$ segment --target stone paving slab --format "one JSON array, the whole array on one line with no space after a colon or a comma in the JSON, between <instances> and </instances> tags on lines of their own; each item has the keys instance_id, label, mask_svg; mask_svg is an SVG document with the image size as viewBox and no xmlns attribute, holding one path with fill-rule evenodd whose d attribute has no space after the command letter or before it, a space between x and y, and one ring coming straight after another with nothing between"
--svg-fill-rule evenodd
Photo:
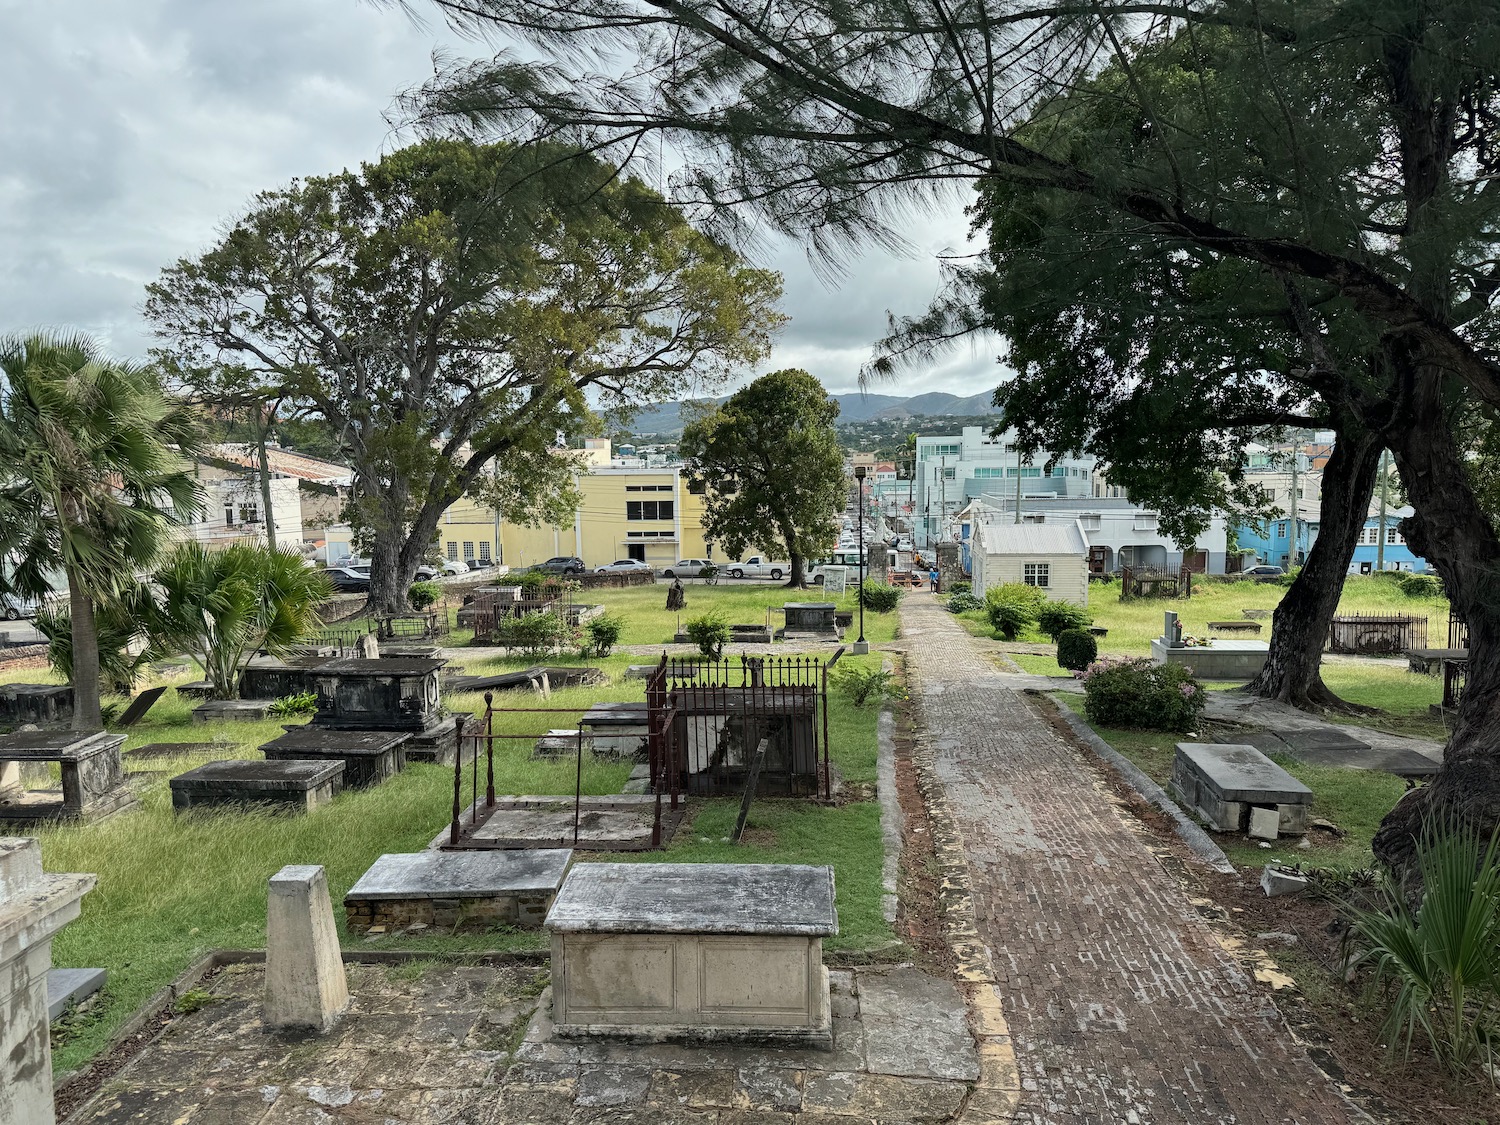
<instances>
[{"instance_id":1,"label":"stone paving slab","mask_svg":"<svg viewBox=\"0 0 1500 1125\"><path fill-rule=\"evenodd\" d=\"M363 1125L877 1125L954 1121L970 1095L970 1083L932 1075L906 1077L875 1072L867 1063L858 999L866 972L831 971L836 1025L834 1050L548 1041L546 966L519 963L490 966L349 965L351 1005L343 1020L325 1037L281 1037L261 1025L262 966L231 965L204 983L213 1000L198 1011L174 1017L147 1047L76 1112L71 1121L101 1125L294 1125L335 1122ZM890 1021L900 1020L902 988L913 999L907 1021L920 1024L939 996L949 1005L954 995L920 980L914 971L903 974L901 989L882 981Z\"/></svg>"},{"instance_id":2,"label":"stone paving slab","mask_svg":"<svg viewBox=\"0 0 1500 1125\"><path fill-rule=\"evenodd\" d=\"M919 715L919 752L928 754L957 826L977 918L976 940L988 951L1018 1073L1019 1096L1013 1100L1002 1079L977 1087L964 1118L1013 1119L1026 1125L1111 1125L1118 1122L1206 1125L1331 1125L1361 1119L1291 1035L1274 1006L1226 952L1173 877L1159 865L1145 830L1119 808L1091 763L1038 717L1018 691L1027 686L1059 687L1043 678L1001 673L929 594L912 594L901 602L901 631ZM983 1051L980 1067L1003 1065Z\"/></svg>"},{"instance_id":3,"label":"stone paving slab","mask_svg":"<svg viewBox=\"0 0 1500 1125\"><path fill-rule=\"evenodd\" d=\"M861 973L860 1010L866 1037L866 1057L870 1071L887 1075L949 1079L968 1082L979 1078L978 1056L967 1026L965 1004L953 982L905 966L886 972Z\"/></svg>"}]
</instances>

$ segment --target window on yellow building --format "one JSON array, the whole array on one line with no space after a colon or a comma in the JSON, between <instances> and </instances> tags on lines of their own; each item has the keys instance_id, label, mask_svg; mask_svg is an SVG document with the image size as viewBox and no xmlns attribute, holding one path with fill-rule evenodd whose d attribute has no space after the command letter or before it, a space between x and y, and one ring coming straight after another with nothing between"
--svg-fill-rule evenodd
<instances>
[{"instance_id":1,"label":"window on yellow building","mask_svg":"<svg viewBox=\"0 0 1500 1125\"><path fill-rule=\"evenodd\" d=\"M449 541L446 545L446 551L448 560L452 561L456 561L458 557L458 543L455 541Z\"/></svg>"},{"instance_id":2,"label":"window on yellow building","mask_svg":"<svg viewBox=\"0 0 1500 1125\"><path fill-rule=\"evenodd\" d=\"M657 501L643 501L631 500L626 503L628 521L657 520L669 520L673 518L674 506L674 501L667 500Z\"/></svg>"}]
</instances>

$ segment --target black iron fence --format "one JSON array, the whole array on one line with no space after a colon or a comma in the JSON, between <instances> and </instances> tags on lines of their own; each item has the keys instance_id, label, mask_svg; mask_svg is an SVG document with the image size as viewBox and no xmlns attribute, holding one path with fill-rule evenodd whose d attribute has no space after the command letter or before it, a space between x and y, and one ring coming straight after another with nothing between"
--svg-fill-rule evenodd
<instances>
[{"instance_id":1,"label":"black iron fence","mask_svg":"<svg viewBox=\"0 0 1500 1125\"><path fill-rule=\"evenodd\" d=\"M1327 651L1332 653L1394 655L1427 647L1427 618L1423 616L1401 615L1339 615L1331 619L1327 641Z\"/></svg>"}]
</instances>

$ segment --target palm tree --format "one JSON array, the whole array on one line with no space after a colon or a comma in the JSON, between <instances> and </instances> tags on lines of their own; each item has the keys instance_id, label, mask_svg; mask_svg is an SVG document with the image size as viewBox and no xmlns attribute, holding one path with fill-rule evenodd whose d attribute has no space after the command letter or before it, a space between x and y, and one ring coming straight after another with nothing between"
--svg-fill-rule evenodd
<instances>
[{"instance_id":1,"label":"palm tree","mask_svg":"<svg viewBox=\"0 0 1500 1125\"><path fill-rule=\"evenodd\" d=\"M74 666L74 729L102 728L96 603L117 596L157 559L172 530L201 507L196 483L180 453L196 448L199 432L192 412L166 394L156 374L145 366L106 358L94 342L81 335L35 334L0 339L0 561L0 590L43 599L51 593L53 576L65 576Z\"/></svg>"},{"instance_id":2,"label":"palm tree","mask_svg":"<svg viewBox=\"0 0 1500 1125\"><path fill-rule=\"evenodd\" d=\"M280 656L319 625L316 606L332 594L327 575L306 565L299 555L251 543L238 543L214 552L194 542L178 546L152 577L162 599L152 628L162 646L191 654L201 662L215 699L237 699L242 665L247 655L260 650Z\"/></svg>"}]
</instances>

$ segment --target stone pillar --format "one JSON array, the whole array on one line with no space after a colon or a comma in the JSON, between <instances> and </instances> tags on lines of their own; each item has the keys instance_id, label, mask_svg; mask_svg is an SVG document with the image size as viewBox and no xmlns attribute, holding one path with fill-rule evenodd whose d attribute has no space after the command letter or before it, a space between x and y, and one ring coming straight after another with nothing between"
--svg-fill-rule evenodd
<instances>
[{"instance_id":1,"label":"stone pillar","mask_svg":"<svg viewBox=\"0 0 1500 1125\"><path fill-rule=\"evenodd\" d=\"M888 581L889 574L888 557L888 547L883 543L867 544L866 551L866 558L865 577L877 582L884 583Z\"/></svg>"},{"instance_id":2,"label":"stone pillar","mask_svg":"<svg viewBox=\"0 0 1500 1125\"><path fill-rule=\"evenodd\" d=\"M96 883L94 874L43 874L39 841L33 838L0 837L0 1122L22 1125L51 1125L55 1123L46 985L53 934L80 913L80 900Z\"/></svg>"},{"instance_id":3,"label":"stone pillar","mask_svg":"<svg viewBox=\"0 0 1500 1125\"><path fill-rule=\"evenodd\" d=\"M961 544L950 540L937 543L935 547L937 565L940 575L941 592L950 593L953 583L966 579L962 569Z\"/></svg>"},{"instance_id":4,"label":"stone pillar","mask_svg":"<svg viewBox=\"0 0 1500 1125\"><path fill-rule=\"evenodd\" d=\"M271 1028L309 1030L321 1033L330 1030L349 1002L346 973L342 961L325 872L321 865L287 865L269 880L265 1009L265 1023Z\"/></svg>"}]
</instances>

